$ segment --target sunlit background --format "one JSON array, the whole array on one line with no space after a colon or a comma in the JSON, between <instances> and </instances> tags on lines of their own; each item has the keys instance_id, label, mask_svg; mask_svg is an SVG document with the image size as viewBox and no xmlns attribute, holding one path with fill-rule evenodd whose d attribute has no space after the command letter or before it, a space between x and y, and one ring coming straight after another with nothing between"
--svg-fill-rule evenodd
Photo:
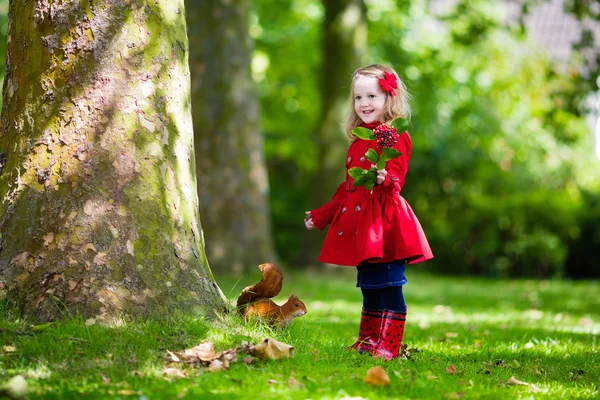
<instances>
[{"instance_id":1,"label":"sunlit background","mask_svg":"<svg viewBox=\"0 0 600 400\"><path fill-rule=\"evenodd\" d=\"M550 0L546 1L364 0L365 17L359 6L348 8L339 21L341 27L355 26L362 18L366 28L355 36L356 48L362 49L362 64L383 63L393 66L405 81L413 97L411 128L413 147L410 170L403 193L421 221L436 257L424 267L434 271L490 276L573 277L600 277L600 266L593 256L600 245L600 81L596 56L600 39L599 23L583 14L578 19L572 9L574 1ZM253 0L249 36L256 42L250 69L259 94L270 189L269 200L276 249L284 265L305 265L301 218L304 211L318 207L312 194L319 183L316 133L323 104L319 89L323 59L322 42L325 9L321 0ZM0 0L0 63L4 63L8 0ZM532 4L524 14L522 3Z\"/></svg>"}]
</instances>

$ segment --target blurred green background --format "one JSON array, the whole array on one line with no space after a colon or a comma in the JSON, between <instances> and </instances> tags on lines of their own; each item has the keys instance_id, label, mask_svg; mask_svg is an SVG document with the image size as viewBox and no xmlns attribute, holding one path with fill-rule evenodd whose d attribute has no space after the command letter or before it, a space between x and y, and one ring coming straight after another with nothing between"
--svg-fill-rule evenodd
<instances>
[{"instance_id":1,"label":"blurred green background","mask_svg":"<svg viewBox=\"0 0 600 400\"><path fill-rule=\"evenodd\" d=\"M364 65L377 62L392 65L404 80L413 96L411 128L413 147L410 169L402 195L409 201L424 228L436 257L423 267L441 273L505 276L599 278L600 264L593 256L600 251L600 163L594 152L594 134L591 122L599 113L589 108L591 96L598 96L598 69L586 69L576 47L568 61L554 61L545 50L531 41L517 18L508 22L498 2L481 0L448 2L452 6L433 8L435 1L417 0L366 0L366 51L362 59ZM281 261L290 266L297 264L302 251L303 212L318 206L311 194L318 185L316 139L322 103L319 90L322 59L321 39L325 14L321 0L256 0L251 3L249 35L255 44L251 73L258 89L270 188L269 198L275 245ZM0 62L4 65L8 0L0 0Z\"/></svg>"}]
</instances>

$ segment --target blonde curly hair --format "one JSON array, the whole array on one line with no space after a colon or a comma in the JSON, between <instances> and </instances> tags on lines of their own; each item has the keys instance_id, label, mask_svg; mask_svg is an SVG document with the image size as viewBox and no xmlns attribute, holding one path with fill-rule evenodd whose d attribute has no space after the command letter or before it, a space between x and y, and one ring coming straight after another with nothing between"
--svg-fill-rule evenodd
<instances>
[{"instance_id":1,"label":"blonde curly hair","mask_svg":"<svg viewBox=\"0 0 600 400\"><path fill-rule=\"evenodd\" d=\"M386 98L384 108L383 120L382 123L390 125L396 119L401 117L406 118L410 118L410 96L405 85L396 72L392 68L379 64L374 64L355 70L352 76L351 91L350 112L347 119L346 126L346 133L352 142L358 138L350 132L364 121L356 114L354 107L354 84L358 77L373 77L378 79L385 77L384 72L395 75L397 79L398 87L395 91L397 95L393 96L386 92Z\"/></svg>"}]
</instances>

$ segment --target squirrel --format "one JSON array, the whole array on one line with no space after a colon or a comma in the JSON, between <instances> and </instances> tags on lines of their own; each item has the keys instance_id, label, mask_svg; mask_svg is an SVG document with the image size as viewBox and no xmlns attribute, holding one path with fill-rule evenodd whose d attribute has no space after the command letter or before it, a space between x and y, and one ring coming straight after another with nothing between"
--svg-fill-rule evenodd
<instances>
[{"instance_id":1,"label":"squirrel","mask_svg":"<svg viewBox=\"0 0 600 400\"><path fill-rule=\"evenodd\" d=\"M294 318L302 316L307 312L306 306L298 297L291 293L286 303L280 306L269 299L276 296L280 293L282 287L283 275L280 268L276 265L272 263L265 263L258 266L262 273L261 279L258 283L244 288L237 300L237 309L240 314L247 319L250 317L259 317L265 319L270 326L275 327L284 328L288 326Z\"/></svg>"}]
</instances>

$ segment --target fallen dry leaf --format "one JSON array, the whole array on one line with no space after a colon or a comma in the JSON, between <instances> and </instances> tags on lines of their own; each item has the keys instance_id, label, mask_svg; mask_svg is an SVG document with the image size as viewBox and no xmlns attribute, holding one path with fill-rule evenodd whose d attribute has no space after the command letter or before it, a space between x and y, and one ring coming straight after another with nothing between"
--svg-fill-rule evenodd
<instances>
[{"instance_id":1,"label":"fallen dry leaf","mask_svg":"<svg viewBox=\"0 0 600 400\"><path fill-rule=\"evenodd\" d=\"M288 387L292 389L300 389L304 387L304 385L293 377L290 377L288 381Z\"/></svg>"},{"instance_id":2,"label":"fallen dry leaf","mask_svg":"<svg viewBox=\"0 0 600 400\"><path fill-rule=\"evenodd\" d=\"M2 351L5 353L9 353L14 352L16 351L16 347L12 345L5 345L2 347Z\"/></svg>"},{"instance_id":3,"label":"fallen dry leaf","mask_svg":"<svg viewBox=\"0 0 600 400\"><path fill-rule=\"evenodd\" d=\"M506 384L511 385L520 385L529 386L529 383L524 382L517 379L513 376L512 375L506 383Z\"/></svg>"},{"instance_id":4,"label":"fallen dry leaf","mask_svg":"<svg viewBox=\"0 0 600 400\"><path fill-rule=\"evenodd\" d=\"M29 392L29 388L28 383L24 377L20 375L15 375L17 376L12 377L8 382L0 387L0 395L6 395L10 398L16 399L25 398Z\"/></svg>"},{"instance_id":5,"label":"fallen dry leaf","mask_svg":"<svg viewBox=\"0 0 600 400\"><path fill-rule=\"evenodd\" d=\"M446 368L446 372L450 374L453 374L457 372L457 371L453 364L451 364Z\"/></svg>"},{"instance_id":6,"label":"fallen dry leaf","mask_svg":"<svg viewBox=\"0 0 600 400\"><path fill-rule=\"evenodd\" d=\"M293 357L294 353L294 347L268 338L255 345L243 341L241 347L236 347L220 352L215 351L211 342L205 342L184 351L178 352L167 350L166 360L167 364L172 363L186 363L192 366L203 366L208 367L208 370L213 372L228 369L231 362L236 362L238 353L244 353L249 354L242 359L245 364L250 364L254 359L252 356L262 359L276 360L280 359ZM178 376L175 368L171 369L167 368L169 372Z\"/></svg>"},{"instance_id":7,"label":"fallen dry leaf","mask_svg":"<svg viewBox=\"0 0 600 400\"><path fill-rule=\"evenodd\" d=\"M173 362L179 362L181 361L177 355L172 352L168 350L167 351L168 357L168 361Z\"/></svg>"},{"instance_id":8,"label":"fallen dry leaf","mask_svg":"<svg viewBox=\"0 0 600 400\"><path fill-rule=\"evenodd\" d=\"M368 370L366 378L363 380L368 384L372 386L389 386L390 380L387 374L383 368L379 366L373 367Z\"/></svg>"},{"instance_id":9,"label":"fallen dry leaf","mask_svg":"<svg viewBox=\"0 0 600 400\"><path fill-rule=\"evenodd\" d=\"M224 369L224 363L218 359L215 359L210 363L209 368L208 366L209 371L214 372L220 371Z\"/></svg>"},{"instance_id":10,"label":"fallen dry leaf","mask_svg":"<svg viewBox=\"0 0 600 400\"><path fill-rule=\"evenodd\" d=\"M189 350L197 357L202 361L211 361L219 357L214 351L212 342L204 342L197 346L196 346Z\"/></svg>"},{"instance_id":11,"label":"fallen dry leaf","mask_svg":"<svg viewBox=\"0 0 600 400\"><path fill-rule=\"evenodd\" d=\"M166 376L179 377L187 377L187 373L184 371L180 370L176 368L165 368L164 373Z\"/></svg>"},{"instance_id":12,"label":"fallen dry leaf","mask_svg":"<svg viewBox=\"0 0 600 400\"><path fill-rule=\"evenodd\" d=\"M242 359L242 362L247 365L251 364L254 360L255 359L251 356L247 356Z\"/></svg>"},{"instance_id":13,"label":"fallen dry leaf","mask_svg":"<svg viewBox=\"0 0 600 400\"><path fill-rule=\"evenodd\" d=\"M294 354L294 347L284 343L277 341L273 339L267 338L260 343L254 346L253 352L251 354L261 359L265 359L276 360L287 358L292 358Z\"/></svg>"},{"instance_id":14,"label":"fallen dry leaf","mask_svg":"<svg viewBox=\"0 0 600 400\"><path fill-rule=\"evenodd\" d=\"M521 381L517 379L513 376L512 375L506 383L505 381L505 384L512 385L529 386L530 389L534 392L540 392L541 390L540 388L536 386L536 385Z\"/></svg>"}]
</instances>

